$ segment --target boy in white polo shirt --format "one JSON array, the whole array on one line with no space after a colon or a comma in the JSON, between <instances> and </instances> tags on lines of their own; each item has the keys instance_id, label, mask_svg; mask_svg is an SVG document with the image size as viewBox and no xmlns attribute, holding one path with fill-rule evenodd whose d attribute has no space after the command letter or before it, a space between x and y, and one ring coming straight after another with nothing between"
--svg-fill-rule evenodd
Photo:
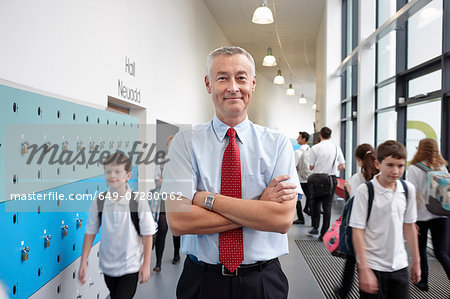
<instances>
[{"instance_id":1,"label":"boy in white polo shirt","mask_svg":"<svg viewBox=\"0 0 450 299\"><path fill-rule=\"evenodd\" d=\"M406 198L403 186L399 180L405 171L406 150L403 145L395 141L389 140L378 146L377 151L377 160L374 165L381 171L370 181L373 185L374 195L372 207L369 219L367 221L368 209L368 188L365 183L356 190L350 222L352 229L352 238L357 261L360 293L360 298L409 298L408 267L407 255L404 244L403 236L407 242L412 256L411 275L411 281L416 284L420 278L420 258L418 248L417 233L415 224L417 216L415 193L415 188L411 183L406 182L408 198Z\"/></svg>"},{"instance_id":2,"label":"boy in white polo shirt","mask_svg":"<svg viewBox=\"0 0 450 299\"><path fill-rule=\"evenodd\" d=\"M152 246L152 236L155 232L155 225L147 201L137 199L132 203L134 194L127 183L133 173L130 159L123 152L117 152L104 161L105 178L109 187L108 191L101 196L104 200L101 205L98 197L92 202L87 222L79 272L79 280L84 285L87 267L87 259L95 237L101 225L102 233L99 254L100 269L103 271L106 284L110 292L111 299L118 299L133 298L136 291L138 280L142 283L148 281L150 274L150 261ZM137 212L135 220L132 212ZM138 211L130 211L136 209Z\"/></svg>"}]
</instances>

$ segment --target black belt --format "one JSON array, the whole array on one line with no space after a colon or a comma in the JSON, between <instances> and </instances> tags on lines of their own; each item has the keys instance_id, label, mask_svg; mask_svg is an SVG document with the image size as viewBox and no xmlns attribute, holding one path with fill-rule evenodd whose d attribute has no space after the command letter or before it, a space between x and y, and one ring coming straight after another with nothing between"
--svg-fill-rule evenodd
<instances>
[{"instance_id":1,"label":"black belt","mask_svg":"<svg viewBox=\"0 0 450 299\"><path fill-rule=\"evenodd\" d=\"M253 264L243 264L239 266L235 271L231 272L222 264L210 264L200 261L193 255L188 255L188 258L195 264L203 267L205 271L213 272L217 274L221 274L223 276L228 276L233 277L238 276L242 276L252 272L260 271L275 260L279 260L276 258L266 261L257 262Z\"/></svg>"}]
</instances>

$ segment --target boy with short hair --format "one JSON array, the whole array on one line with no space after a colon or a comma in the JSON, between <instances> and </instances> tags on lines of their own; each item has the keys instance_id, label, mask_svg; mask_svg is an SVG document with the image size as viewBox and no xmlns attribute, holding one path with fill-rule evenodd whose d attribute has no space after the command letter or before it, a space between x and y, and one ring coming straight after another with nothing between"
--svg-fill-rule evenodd
<instances>
[{"instance_id":1,"label":"boy with short hair","mask_svg":"<svg viewBox=\"0 0 450 299\"><path fill-rule=\"evenodd\" d=\"M150 261L152 246L152 236L155 232L155 225L147 201L137 198L137 211L130 211L130 200L134 200L132 191L127 182L131 178L132 168L130 159L123 152L116 152L104 161L105 178L109 188L102 196L104 201L103 208L99 214L99 197L95 198L91 206L87 222L79 272L79 280L84 285L87 267L87 259L95 237L101 224L102 232L99 254L100 269L103 271L106 284L110 292L111 299L120 298L120 299L133 298L136 291L138 281L144 284L150 277ZM131 212L137 212L140 236L132 220Z\"/></svg>"},{"instance_id":2,"label":"boy with short hair","mask_svg":"<svg viewBox=\"0 0 450 299\"><path fill-rule=\"evenodd\" d=\"M352 229L353 244L357 260L360 294L361 298L390 298L409 298L408 267L407 254L404 245L403 235L407 242L412 256L411 275L411 280L414 284L420 280L420 258L418 249L417 234L415 223L417 218L417 212L415 194L415 188L411 183L406 182L408 198L405 197L405 191L400 180L405 170L406 156L406 150L403 145L395 141L389 140L378 146L377 151L377 160L374 165L381 171L371 180L374 190L374 195L372 207L369 219L367 221L368 209L368 187L364 183L356 190L350 222Z\"/></svg>"}]
</instances>

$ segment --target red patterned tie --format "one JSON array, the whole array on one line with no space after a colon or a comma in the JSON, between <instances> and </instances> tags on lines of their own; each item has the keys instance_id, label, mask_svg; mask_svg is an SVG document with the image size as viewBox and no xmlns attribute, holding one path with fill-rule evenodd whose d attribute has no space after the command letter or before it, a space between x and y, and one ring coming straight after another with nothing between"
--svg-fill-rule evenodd
<instances>
[{"instance_id":1,"label":"red patterned tie","mask_svg":"<svg viewBox=\"0 0 450 299\"><path fill-rule=\"evenodd\" d=\"M236 142L236 132L233 128L229 128L227 134L229 137L229 143L225 150L222 163L221 184L221 194L227 196L238 198L242 198L240 155L238 146ZM227 231L219 234L219 258L221 263L231 272L232 272L241 264L244 259L243 234L242 228Z\"/></svg>"}]
</instances>

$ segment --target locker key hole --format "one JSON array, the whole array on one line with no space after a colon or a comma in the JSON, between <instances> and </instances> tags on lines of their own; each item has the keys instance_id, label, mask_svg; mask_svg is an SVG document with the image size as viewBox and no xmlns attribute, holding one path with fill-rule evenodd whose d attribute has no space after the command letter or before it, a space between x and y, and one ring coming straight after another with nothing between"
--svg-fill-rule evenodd
<instances>
[{"instance_id":1,"label":"locker key hole","mask_svg":"<svg viewBox=\"0 0 450 299\"><path fill-rule=\"evenodd\" d=\"M38 106L38 111L37 109L38 116L41 116L42 111L40 106L39 108Z\"/></svg>"},{"instance_id":2,"label":"locker key hole","mask_svg":"<svg viewBox=\"0 0 450 299\"><path fill-rule=\"evenodd\" d=\"M41 173L39 169L38 174L37 176L39 180L41 177Z\"/></svg>"},{"instance_id":3,"label":"locker key hole","mask_svg":"<svg viewBox=\"0 0 450 299\"><path fill-rule=\"evenodd\" d=\"M13 183L16 184L17 182L17 176L15 175L13 175Z\"/></svg>"},{"instance_id":4,"label":"locker key hole","mask_svg":"<svg viewBox=\"0 0 450 299\"><path fill-rule=\"evenodd\" d=\"M38 272L38 276L41 276L41 269L39 267Z\"/></svg>"},{"instance_id":5,"label":"locker key hole","mask_svg":"<svg viewBox=\"0 0 450 299\"><path fill-rule=\"evenodd\" d=\"M60 255L61 254L57 255L57 261L59 264L60 260Z\"/></svg>"},{"instance_id":6,"label":"locker key hole","mask_svg":"<svg viewBox=\"0 0 450 299\"><path fill-rule=\"evenodd\" d=\"M77 114L73 113L73 120L76 120L76 115Z\"/></svg>"},{"instance_id":7,"label":"locker key hole","mask_svg":"<svg viewBox=\"0 0 450 299\"><path fill-rule=\"evenodd\" d=\"M57 286L57 292L59 295L60 291L60 286Z\"/></svg>"},{"instance_id":8,"label":"locker key hole","mask_svg":"<svg viewBox=\"0 0 450 299\"><path fill-rule=\"evenodd\" d=\"M57 118L59 119L61 115L61 113L58 109L57 114Z\"/></svg>"},{"instance_id":9,"label":"locker key hole","mask_svg":"<svg viewBox=\"0 0 450 299\"><path fill-rule=\"evenodd\" d=\"M16 224L17 220L17 216L15 213L13 216L13 224Z\"/></svg>"},{"instance_id":10,"label":"locker key hole","mask_svg":"<svg viewBox=\"0 0 450 299\"><path fill-rule=\"evenodd\" d=\"M87 115L86 117L86 122L90 121L89 120L89 117Z\"/></svg>"},{"instance_id":11,"label":"locker key hole","mask_svg":"<svg viewBox=\"0 0 450 299\"><path fill-rule=\"evenodd\" d=\"M18 103L13 103L13 112L17 112L18 105L16 104Z\"/></svg>"},{"instance_id":12,"label":"locker key hole","mask_svg":"<svg viewBox=\"0 0 450 299\"><path fill-rule=\"evenodd\" d=\"M39 215L41 212L41 206L38 206L38 211L37 211Z\"/></svg>"},{"instance_id":13,"label":"locker key hole","mask_svg":"<svg viewBox=\"0 0 450 299\"><path fill-rule=\"evenodd\" d=\"M17 291L16 286L14 286L13 289L13 295L15 295Z\"/></svg>"},{"instance_id":14,"label":"locker key hole","mask_svg":"<svg viewBox=\"0 0 450 299\"><path fill-rule=\"evenodd\" d=\"M76 277L76 271L74 271L73 274L73 279L77 278Z\"/></svg>"},{"instance_id":15,"label":"locker key hole","mask_svg":"<svg viewBox=\"0 0 450 299\"><path fill-rule=\"evenodd\" d=\"M99 124L100 123L100 119L98 117L97 119L97 123Z\"/></svg>"},{"instance_id":16,"label":"locker key hole","mask_svg":"<svg viewBox=\"0 0 450 299\"><path fill-rule=\"evenodd\" d=\"M73 246L73 251L77 250L76 249L76 243L74 243Z\"/></svg>"}]
</instances>

